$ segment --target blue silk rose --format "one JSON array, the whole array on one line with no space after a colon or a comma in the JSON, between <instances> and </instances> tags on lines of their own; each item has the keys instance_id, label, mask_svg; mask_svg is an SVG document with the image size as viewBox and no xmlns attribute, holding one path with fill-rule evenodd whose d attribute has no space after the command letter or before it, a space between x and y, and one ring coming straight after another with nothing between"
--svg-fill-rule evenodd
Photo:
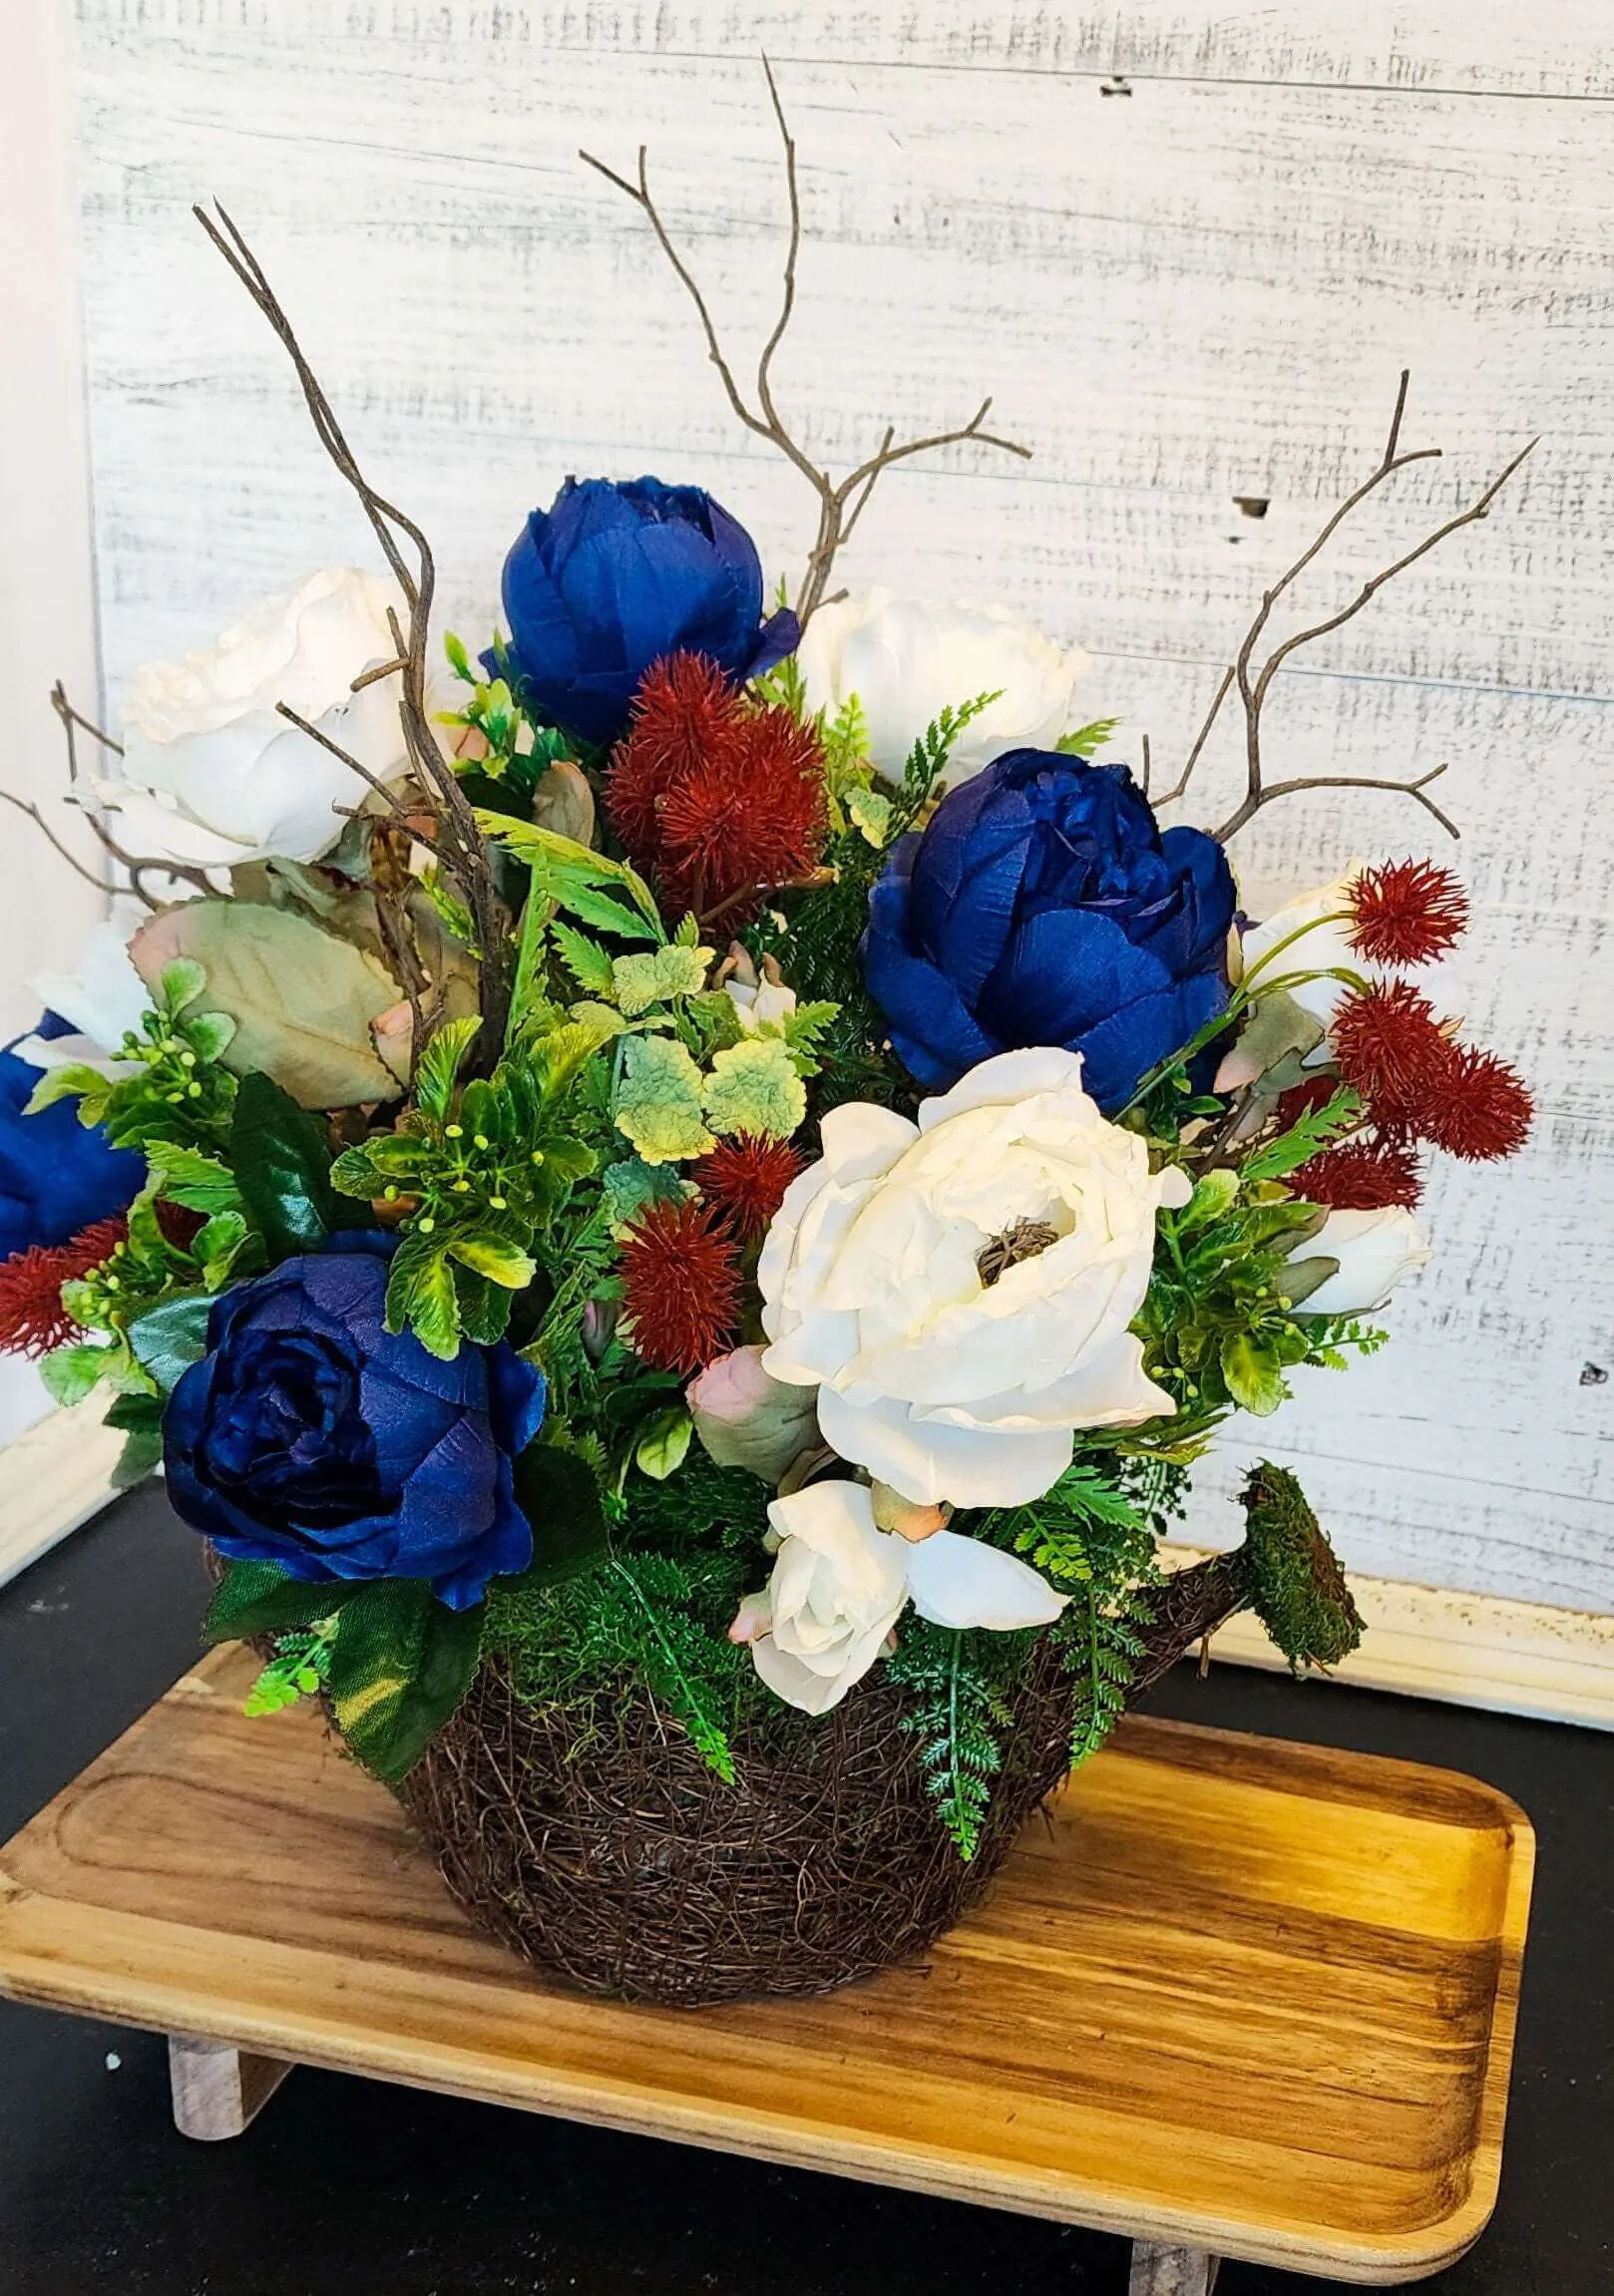
<instances>
[{"instance_id":1,"label":"blue silk rose","mask_svg":"<svg viewBox=\"0 0 1614 2296\"><path fill-rule=\"evenodd\" d=\"M800 634L795 615L786 608L763 622L763 575L756 548L742 527L705 491L644 478L624 483L568 478L549 512L534 511L504 564L503 602L511 633L509 668L530 707L543 718L592 743L606 745L622 734L639 680L655 661L678 650L711 657L736 684L773 666L793 649Z\"/></svg>"},{"instance_id":2,"label":"blue silk rose","mask_svg":"<svg viewBox=\"0 0 1614 2296\"><path fill-rule=\"evenodd\" d=\"M23 1113L42 1073L8 1046L0 1051L0 1260L35 1246L48 1248L66 1243L84 1228L126 1209L143 1183L146 1168L140 1155L112 1147L103 1128L82 1126L72 1103L60 1100L30 1117ZM34 1033L44 1038L71 1033L70 1024L47 1012Z\"/></svg>"},{"instance_id":3,"label":"blue silk rose","mask_svg":"<svg viewBox=\"0 0 1614 2296\"><path fill-rule=\"evenodd\" d=\"M1106 1113L1122 1107L1150 1068L1180 1048L1227 1003L1226 946L1235 908L1234 882L1222 847L1200 830L1180 826L1163 832L1125 767L1099 767L1059 753L1017 748L945 797L925 830L901 840L872 895L863 957L868 988L888 1023L894 1048L922 1085L944 1089L978 1063L1015 1046L1059 1046L1083 1054L1083 1085Z\"/></svg>"},{"instance_id":4,"label":"blue silk rose","mask_svg":"<svg viewBox=\"0 0 1614 2296\"><path fill-rule=\"evenodd\" d=\"M514 1495L512 1463L543 1423L546 1383L505 1341L486 1348L465 1342L452 1362L433 1357L411 1334L387 1335L382 1318L392 1239L372 1232L335 1235L319 1254L295 1257L221 1297L210 1311L206 1352L177 1382L165 1416L165 1456L170 1498L183 1518L231 1559L272 1562L304 1582L392 1577L429 1580L438 1599L456 1611L478 1604L491 1577L521 1572L532 1558L531 1528Z\"/></svg>"}]
</instances>

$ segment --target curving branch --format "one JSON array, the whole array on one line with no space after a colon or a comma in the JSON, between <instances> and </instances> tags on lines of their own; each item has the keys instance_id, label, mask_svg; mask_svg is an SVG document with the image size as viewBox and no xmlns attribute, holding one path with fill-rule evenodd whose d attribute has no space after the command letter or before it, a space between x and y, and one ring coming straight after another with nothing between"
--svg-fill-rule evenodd
<instances>
[{"instance_id":1,"label":"curving branch","mask_svg":"<svg viewBox=\"0 0 1614 2296\"><path fill-rule=\"evenodd\" d=\"M110 753L123 756L123 745L73 706L60 679L51 689L50 703L63 729L67 753L70 802L105 852L128 873L131 891L151 910L164 906L162 899L148 890L145 880L149 876L190 884L205 895L214 890L204 870L162 857L136 855L128 851L111 832L100 815L76 795L81 778L76 735L83 730ZM47 824L38 808L1 792L7 800L32 818L54 848L84 876L105 891L113 890L80 865Z\"/></svg>"},{"instance_id":2,"label":"curving branch","mask_svg":"<svg viewBox=\"0 0 1614 2296\"><path fill-rule=\"evenodd\" d=\"M1438 447L1402 452L1401 435L1410 384L1410 370L1403 369L1385 450L1375 471L1330 515L1313 541L1265 592L1235 659L1225 671L1177 781L1154 802L1163 805L1183 796L1230 691L1237 687L1245 723L1246 787L1238 807L1212 834L1224 844L1266 804L1303 790L1336 786L1384 789L1411 796L1454 838L1460 833L1450 819L1425 793L1427 785L1446 770L1443 765L1409 780L1333 776L1301 777L1271 785L1264 778L1262 713L1274 679L1288 658L1301 648L1343 626L1365 608L1382 588L1461 528L1486 518L1494 501L1539 442L1529 441L1472 503L1448 519L1378 574L1368 578L1346 606L1279 642L1258 666L1255 658L1274 609L1354 513L1399 472L1420 461L1441 458Z\"/></svg>"},{"instance_id":3,"label":"curving branch","mask_svg":"<svg viewBox=\"0 0 1614 2296\"><path fill-rule=\"evenodd\" d=\"M512 955L509 918L498 896L490 850L450 761L445 758L433 731L426 695L428 642L436 576L432 551L420 527L369 484L345 438L328 399L258 261L226 210L215 200L212 215L199 205L192 211L280 341L292 363L320 444L357 498L402 594L407 614L407 630L389 613L396 658L355 680L355 689L392 672L400 674L400 720L411 764L436 824L436 848L444 874L453 880L476 922L481 970L481 1028L474 1057L489 1068L502 1050L511 990ZM323 743L373 784L374 777L331 742Z\"/></svg>"},{"instance_id":4,"label":"curving branch","mask_svg":"<svg viewBox=\"0 0 1614 2296\"><path fill-rule=\"evenodd\" d=\"M889 469L922 454L970 441L1028 460L1030 449L984 428L993 402L988 396L967 423L900 444L889 424L877 451L839 480L812 460L781 417L772 387L772 363L793 317L802 226L796 149L769 59L762 61L773 112L783 145L789 223L779 312L759 357L752 404L724 350L706 297L669 231L648 186L646 147L639 147L634 178L627 179L585 150L579 157L633 202L647 219L668 262L693 305L731 410L746 428L775 447L805 478L819 500L818 530L794 607L803 626L824 601L836 556L853 533L881 476Z\"/></svg>"}]
</instances>

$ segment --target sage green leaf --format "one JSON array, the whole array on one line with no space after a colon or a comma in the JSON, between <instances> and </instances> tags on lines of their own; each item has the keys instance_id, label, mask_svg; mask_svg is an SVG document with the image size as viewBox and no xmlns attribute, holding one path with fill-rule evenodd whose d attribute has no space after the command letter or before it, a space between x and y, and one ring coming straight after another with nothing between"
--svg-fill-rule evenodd
<instances>
[{"instance_id":1,"label":"sage green leaf","mask_svg":"<svg viewBox=\"0 0 1614 2296\"><path fill-rule=\"evenodd\" d=\"M331 1181L331 1154L326 1126L268 1075L255 1073L242 1078L232 1113L230 1158L247 1214L264 1241L271 1265L297 1253L318 1251L335 1228L361 1226L364 1216L338 1195Z\"/></svg>"},{"instance_id":2,"label":"sage green leaf","mask_svg":"<svg viewBox=\"0 0 1614 2296\"><path fill-rule=\"evenodd\" d=\"M1271 1415L1287 1397L1277 1350L1247 1334L1236 1332L1223 1339L1220 1351L1221 1368L1230 1393L1241 1406L1256 1415Z\"/></svg>"},{"instance_id":3,"label":"sage green leaf","mask_svg":"<svg viewBox=\"0 0 1614 2296\"><path fill-rule=\"evenodd\" d=\"M495 1584L513 1591L538 1590L579 1575L604 1561L608 1551L607 1533L598 1481L586 1461L575 1453L552 1443L533 1443L514 1462L514 1491L534 1533L533 1559L525 1572Z\"/></svg>"},{"instance_id":4,"label":"sage green leaf","mask_svg":"<svg viewBox=\"0 0 1614 2296\"><path fill-rule=\"evenodd\" d=\"M1222 1059L1214 1083L1219 1093L1243 1089L1291 1054L1306 1055L1321 1043L1326 1032L1322 1023L1285 991L1277 990L1258 995L1237 1040Z\"/></svg>"},{"instance_id":5,"label":"sage green leaf","mask_svg":"<svg viewBox=\"0 0 1614 2296\"><path fill-rule=\"evenodd\" d=\"M368 1581L338 1615L331 1654L328 1687L338 1727L357 1759L378 1778L392 1783L404 1777L457 1709L477 1672L483 1624L483 1606L456 1612L438 1601L425 1580Z\"/></svg>"},{"instance_id":6,"label":"sage green leaf","mask_svg":"<svg viewBox=\"0 0 1614 2296\"><path fill-rule=\"evenodd\" d=\"M401 989L375 957L292 911L232 900L202 899L162 912L141 928L130 945L131 958L147 982L160 981L178 959L204 973L209 1005L235 1021L235 1032L223 1055L223 1065L242 1078L258 1070L272 1078L306 1109L329 1109L396 1099L400 1082L375 1049L371 1025L400 1002Z\"/></svg>"},{"instance_id":7,"label":"sage green leaf","mask_svg":"<svg viewBox=\"0 0 1614 2296\"><path fill-rule=\"evenodd\" d=\"M165 1396L170 1395L183 1373L205 1353L207 1322L214 1302L211 1296L200 1293L179 1295L146 1312L129 1326L128 1337L131 1349Z\"/></svg>"},{"instance_id":8,"label":"sage green leaf","mask_svg":"<svg viewBox=\"0 0 1614 2296\"><path fill-rule=\"evenodd\" d=\"M223 1574L202 1621L202 1636L206 1644L294 1630L326 1619L357 1597L369 1582L345 1580L309 1582L296 1579L277 1565L265 1561L225 1560Z\"/></svg>"}]
</instances>

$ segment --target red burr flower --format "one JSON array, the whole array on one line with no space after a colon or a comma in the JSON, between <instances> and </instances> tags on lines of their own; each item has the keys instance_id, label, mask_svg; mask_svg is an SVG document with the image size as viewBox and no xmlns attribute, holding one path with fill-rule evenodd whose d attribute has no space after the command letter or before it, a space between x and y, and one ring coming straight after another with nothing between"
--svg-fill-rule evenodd
<instances>
[{"instance_id":1,"label":"red burr flower","mask_svg":"<svg viewBox=\"0 0 1614 2296\"><path fill-rule=\"evenodd\" d=\"M0 1351L19 1353L36 1360L74 1338L81 1329L61 1304L62 1285L82 1277L103 1263L127 1236L127 1221L120 1215L97 1222L58 1247L30 1247L0 1263Z\"/></svg>"},{"instance_id":2,"label":"red burr flower","mask_svg":"<svg viewBox=\"0 0 1614 2296\"><path fill-rule=\"evenodd\" d=\"M1333 1024L1333 1049L1343 1075L1367 1103L1378 1126L1403 1133L1422 1130L1421 1111L1448 1074L1452 1053L1450 1041L1427 1000L1406 980L1394 980L1353 994L1340 1005Z\"/></svg>"},{"instance_id":3,"label":"red burr flower","mask_svg":"<svg viewBox=\"0 0 1614 2296\"><path fill-rule=\"evenodd\" d=\"M1463 889L1453 873L1425 862L1405 861L1367 870L1357 879L1349 898L1356 923L1349 937L1354 948L1371 962L1393 967L1425 963L1452 947L1468 923L1468 903Z\"/></svg>"},{"instance_id":4,"label":"red burr flower","mask_svg":"<svg viewBox=\"0 0 1614 2296\"><path fill-rule=\"evenodd\" d=\"M800 724L781 706L761 706L731 687L716 664L699 654L679 652L652 666L639 685L629 733L614 751L605 789L607 811L635 866L656 878L666 907L707 917L720 909L727 925L739 924L759 907L767 889L803 875L816 864L827 832L822 742L814 726Z\"/></svg>"},{"instance_id":5,"label":"red burr flower","mask_svg":"<svg viewBox=\"0 0 1614 2296\"><path fill-rule=\"evenodd\" d=\"M1298 1198L1334 1210L1368 1210L1396 1206L1412 1211L1418 1201L1420 1182L1416 1159L1411 1147L1404 1142L1351 1140L1325 1151L1293 1173L1288 1183Z\"/></svg>"},{"instance_id":6,"label":"red burr flower","mask_svg":"<svg viewBox=\"0 0 1614 2296\"><path fill-rule=\"evenodd\" d=\"M1533 1114L1533 1098L1516 1071L1494 1054L1476 1048L1452 1046L1444 1073L1419 1106L1418 1130L1435 1145L1463 1160L1494 1160L1510 1156L1524 1144Z\"/></svg>"},{"instance_id":7,"label":"red burr flower","mask_svg":"<svg viewBox=\"0 0 1614 2296\"><path fill-rule=\"evenodd\" d=\"M789 1143L743 1134L720 1140L716 1148L694 1165L691 1175L708 1201L728 1216L739 1239L747 1244L763 1237L792 1181L806 1168L804 1157Z\"/></svg>"},{"instance_id":8,"label":"red burr flower","mask_svg":"<svg viewBox=\"0 0 1614 2296\"><path fill-rule=\"evenodd\" d=\"M651 1203L628 1228L620 1252L630 1343L640 1358L656 1367L688 1374L702 1369L729 1345L738 1318L740 1287L737 1246L714 1211L684 1199Z\"/></svg>"}]
</instances>

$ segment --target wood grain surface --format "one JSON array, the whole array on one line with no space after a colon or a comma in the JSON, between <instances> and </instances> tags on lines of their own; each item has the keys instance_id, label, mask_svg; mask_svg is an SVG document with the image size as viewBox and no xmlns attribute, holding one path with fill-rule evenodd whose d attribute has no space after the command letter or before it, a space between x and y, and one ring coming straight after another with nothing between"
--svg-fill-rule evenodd
<instances>
[{"instance_id":1,"label":"wood grain surface","mask_svg":"<svg viewBox=\"0 0 1614 2296\"><path fill-rule=\"evenodd\" d=\"M1539 431L1540 450L1488 524L1464 534L1280 682L1270 743L1283 772L1397 773L1445 760L1477 924L1442 998L1529 1072L1541 1119L1516 1166L1437 1172L1426 1207L1440 1257L1395 1304L1396 1346L1346 1378L1315 1372L1275 1426L1240 1430L1189 1531L1221 1542L1244 1444L1298 1467L1350 1562L1379 1576L1614 1612L1614 1259L1586 1245L1614 1225L1614 991L1608 663L1614 622L1608 347L1611 69L1600 0L1520 13L1496 0L1310 0L1304 9L1150 0L1112 11L878 0L828 8L624 0L503 8L478 0L80 0L87 328L102 628L113 711L134 662L181 651L315 563L365 557L366 535L314 444L281 356L190 219L193 198L219 193L256 242L369 466L438 543L446 619L474 638L496 614L498 565L524 514L569 472L698 478L745 519L775 573L801 564L812 508L797 476L734 426L679 293L634 212L576 160L579 144L627 166L638 143L738 356L760 348L776 290L783 194L756 51L772 52L800 143L806 231L798 318L775 378L810 447L840 465L876 444L885 419L925 431L996 393L995 418L1036 450L1025 466L970 448L893 477L860 530L844 575L926 592L1001 595L1094 656L1079 702L1179 759L1261 587L1381 450L1398 368L1414 369L1406 442L1443 444L1344 546L1301 602L1327 607ZM1352 853L1424 851L1427 825L1405 801L1326 794L1273 811L1239 842L1249 901L1319 880ZM1218 820L1236 769L1231 733L1208 753L1195 812Z\"/></svg>"},{"instance_id":2,"label":"wood grain surface","mask_svg":"<svg viewBox=\"0 0 1614 2296\"><path fill-rule=\"evenodd\" d=\"M0 1853L0 1989L19 1998L344 2070L1357 2281L1388 2285L1436 2270L1472 2244L1493 2205L1534 1845L1527 1820L1497 1791L1451 1772L1134 1719L1025 1838L987 1904L920 1966L822 2000L687 2013L612 2006L555 1990L469 1925L407 1834L399 1808L328 1741L312 1713L248 1723L237 1711L253 1661L232 1651L205 1661Z\"/></svg>"}]
</instances>

